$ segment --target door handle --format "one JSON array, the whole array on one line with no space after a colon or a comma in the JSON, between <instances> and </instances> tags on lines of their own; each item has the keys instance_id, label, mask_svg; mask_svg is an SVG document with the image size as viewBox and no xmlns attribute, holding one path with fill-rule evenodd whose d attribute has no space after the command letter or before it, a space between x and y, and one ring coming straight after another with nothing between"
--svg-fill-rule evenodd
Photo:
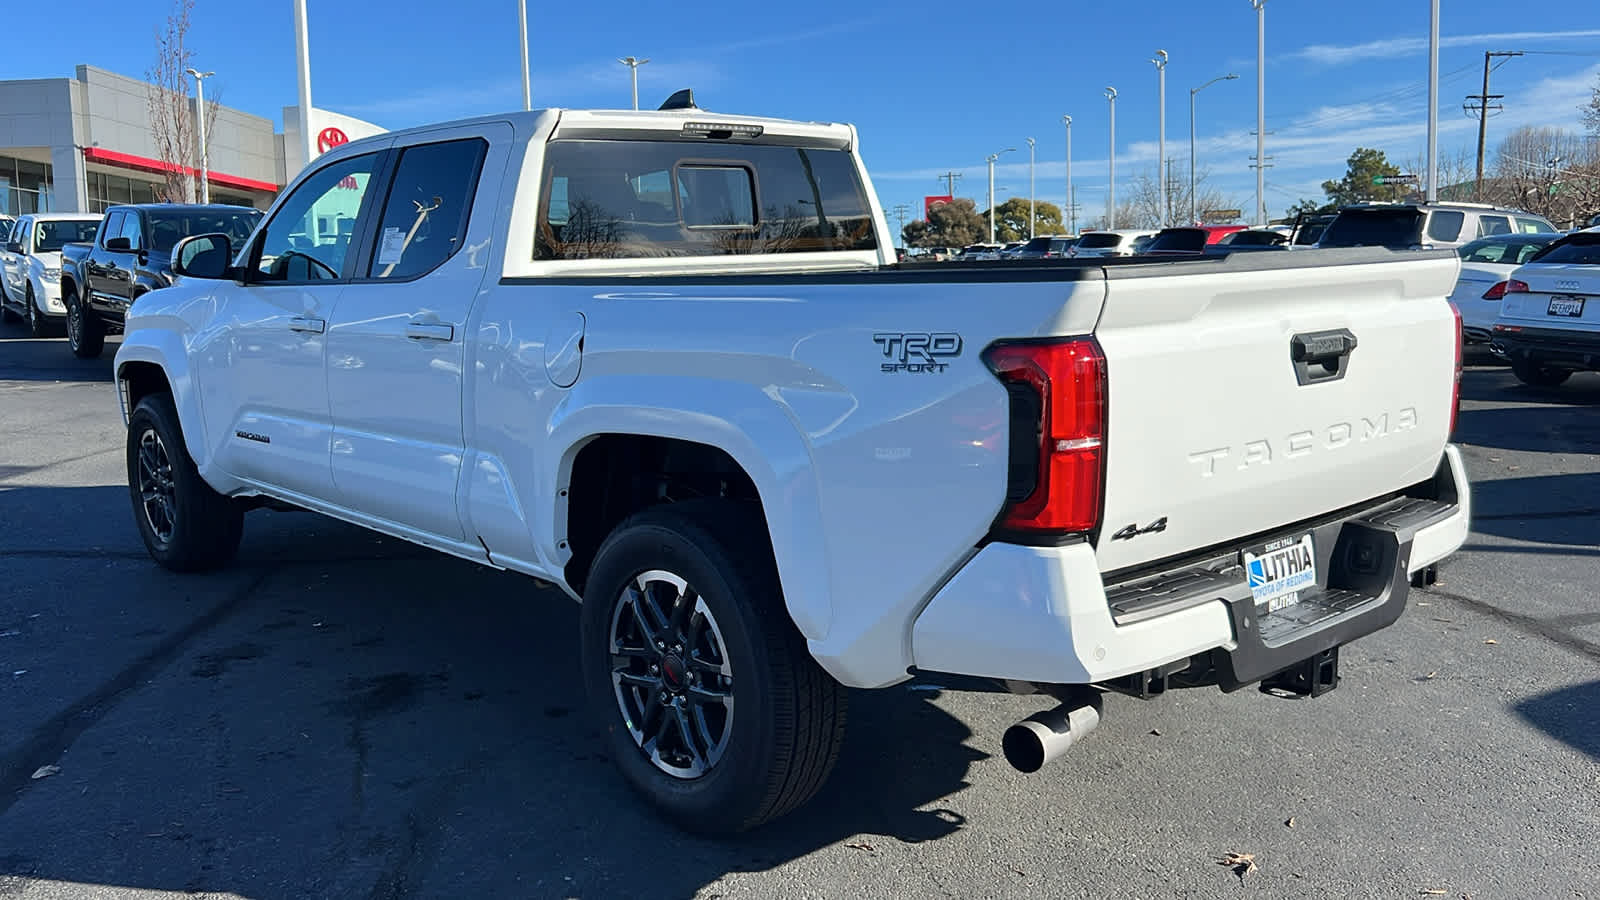
<instances>
[{"instance_id":1,"label":"door handle","mask_svg":"<svg viewBox=\"0 0 1600 900\"><path fill-rule=\"evenodd\" d=\"M418 340L449 341L453 340L453 326L449 324L440 324L417 322L409 322L406 329L406 336L410 339Z\"/></svg>"},{"instance_id":2,"label":"door handle","mask_svg":"<svg viewBox=\"0 0 1600 900\"><path fill-rule=\"evenodd\" d=\"M303 317L296 316L290 319L289 326L290 330L299 332L321 334L325 329L325 320L319 318Z\"/></svg>"}]
</instances>

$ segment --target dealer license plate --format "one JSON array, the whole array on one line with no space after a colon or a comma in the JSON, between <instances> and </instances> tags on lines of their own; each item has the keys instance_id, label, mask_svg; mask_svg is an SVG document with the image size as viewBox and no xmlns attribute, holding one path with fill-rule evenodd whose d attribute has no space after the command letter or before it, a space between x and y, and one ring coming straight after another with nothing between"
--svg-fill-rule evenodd
<instances>
[{"instance_id":1,"label":"dealer license plate","mask_svg":"<svg viewBox=\"0 0 1600 900\"><path fill-rule=\"evenodd\" d=\"M1585 302L1585 296L1567 295L1552 295L1547 310L1547 315L1577 318L1582 316Z\"/></svg>"},{"instance_id":2,"label":"dealer license plate","mask_svg":"<svg viewBox=\"0 0 1600 900\"><path fill-rule=\"evenodd\" d=\"M1242 552L1249 585L1259 613L1269 613L1299 603L1303 592L1316 585L1316 558L1312 535L1308 533L1300 536L1281 539L1256 550Z\"/></svg>"}]
</instances>

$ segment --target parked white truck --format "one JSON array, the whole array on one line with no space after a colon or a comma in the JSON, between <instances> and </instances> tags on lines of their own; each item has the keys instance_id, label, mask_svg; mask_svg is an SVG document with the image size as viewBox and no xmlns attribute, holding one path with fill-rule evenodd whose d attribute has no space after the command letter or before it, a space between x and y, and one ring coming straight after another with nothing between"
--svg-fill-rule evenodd
<instances>
[{"instance_id":1,"label":"parked white truck","mask_svg":"<svg viewBox=\"0 0 1600 900\"><path fill-rule=\"evenodd\" d=\"M207 570L230 560L251 506L286 503L555 585L581 603L583 678L623 776L670 817L697 831L739 831L796 808L823 784L842 742L847 688L882 688L921 676L947 685L1054 694L1062 706L1011 728L1001 743L1016 766L1035 770L1097 722L1104 689L1149 696L1172 686L1249 686L1309 696L1335 687L1339 646L1394 622L1412 585L1466 538L1469 485L1450 435L1459 380L1459 324L1446 300L1458 267L1454 254L1357 249L1156 262L1117 260L898 265L851 126L713 114L687 102L650 112L539 110L386 134L335 148L294 179L242 248L219 235L188 238L174 250L178 285L146 294L132 308L114 370L128 427L127 462L134 518L152 557L173 570Z\"/></svg>"}]
</instances>

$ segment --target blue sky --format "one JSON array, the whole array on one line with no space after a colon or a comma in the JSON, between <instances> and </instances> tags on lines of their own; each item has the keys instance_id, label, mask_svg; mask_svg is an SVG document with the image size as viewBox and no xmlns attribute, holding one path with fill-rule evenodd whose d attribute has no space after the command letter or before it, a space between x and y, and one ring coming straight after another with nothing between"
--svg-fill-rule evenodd
<instances>
[{"instance_id":1,"label":"blue sky","mask_svg":"<svg viewBox=\"0 0 1600 900\"><path fill-rule=\"evenodd\" d=\"M744 2L642 3L625 0L572 4L529 1L534 106L621 107L629 103L627 70L615 58L630 54L653 59L640 70L641 106L653 106L676 88L694 87L700 105L710 110L856 123L883 204L920 208L923 195L944 193L936 173L959 171L957 194L984 200L986 154L1015 146L996 169L999 198L1028 195L1027 136L1036 138L1036 197L1064 200L1064 113L1073 115L1074 172L1082 218L1103 212L1107 182L1107 84L1117 87L1118 189L1142 169L1153 172L1157 124L1155 49L1168 50L1167 151L1187 171L1188 89L1230 71L1241 76L1199 94L1199 157L1214 184L1247 210L1254 201L1255 17L1247 0L1161 0L984 5L970 2L769 4ZM1380 147L1394 160L1421 158L1426 110L1427 0L1271 0L1267 6L1268 209L1275 214L1343 171L1342 160L1358 145ZM308 0L315 105L396 127L521 107L515 0L391 0L382 4ZM1521 123L1579 127L1578 108L1600 76L1600 16L1575 15L1595 0L1510 4L1500 0L1443 0L1441 153L1473 149L1476 125L1461 113L1462 97L1479 89L1483 50L1528 50L1493 73L1493 92L1506 94L1506 113L1491 121L1489 143ZM295 99L292 4L287 0L246 4L197 0L190 43L226 104L276 120ZM92 0L75 7L74 21L93 21L94 40L7 40L4 77L68 77L79 62L138 76L151 64L154 33L171 7L166 0ZM70 27L51 3L12 6L5 27L9 35L60 35Z\"/></svg>"}]
</instances>

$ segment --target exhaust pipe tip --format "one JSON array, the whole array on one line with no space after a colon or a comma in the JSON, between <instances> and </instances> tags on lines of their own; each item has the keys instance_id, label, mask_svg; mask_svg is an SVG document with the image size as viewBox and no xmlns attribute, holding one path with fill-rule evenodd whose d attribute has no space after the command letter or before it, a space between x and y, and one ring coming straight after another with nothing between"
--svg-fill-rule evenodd
<instances>
[{"instance_id":1,"label":"exhaust pipe tip","mask_svg":"<svg viewBox=\"0 0 1600 900\"><path fill-rule=\"evenodd\" d=\"M1094 695L1087 701L1074 701L1036 714L1008 728L1002 738L1002 750L1007 762L1023 774L1037 772L1097 726L1101 717L1102 704L1098 695Z\"/></svg>"}]
</instances>

